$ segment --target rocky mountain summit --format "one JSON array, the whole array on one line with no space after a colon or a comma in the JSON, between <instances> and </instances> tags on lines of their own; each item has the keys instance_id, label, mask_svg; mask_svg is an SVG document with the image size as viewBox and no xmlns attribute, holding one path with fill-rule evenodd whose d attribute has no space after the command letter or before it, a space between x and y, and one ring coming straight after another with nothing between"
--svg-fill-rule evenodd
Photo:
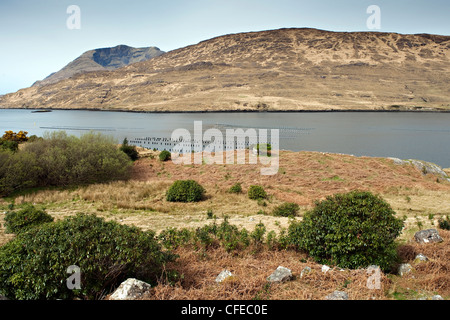
<instances>
[{"instance_id":1,"label":"rocky mountain summit","mask_svg":"<svg viewBox=\"0 0 450 320\"><path fill-rule=\"evenodd\" d=\"M450 37L425 34L408 35L376 32L333 32L314 29L295 28L225 35L172 51L149 60L131 64L113 71L97 70L72 76L58 82L47 82L0 97L0 108L43 108L160 111L255 111L316 110L450 110ZM105 55L89 53L93 60L86 65L105 63L106 69L120 64L121 59L107 59ZM52 75L53 80L57 80L57 75Z\"/></svg>"},{"instance_id":2,"label":"rocky mountain summit","mask_svg":"<svg viewBox=\"0 0 450 320\"><path fill-rule=\"evenodd\" d=\"M135 48L124 45L120 45L110 48L102 48L88 51L84 53L78 58L71 62L58 72L53 73L41 81L34 82L33 86L43 86L55 83L62 80L67 79L75 75L95 71L111 71L128 65L133 63L145 61L163 54L164 52L156 47Z\"/></svg>"}]
</instances>

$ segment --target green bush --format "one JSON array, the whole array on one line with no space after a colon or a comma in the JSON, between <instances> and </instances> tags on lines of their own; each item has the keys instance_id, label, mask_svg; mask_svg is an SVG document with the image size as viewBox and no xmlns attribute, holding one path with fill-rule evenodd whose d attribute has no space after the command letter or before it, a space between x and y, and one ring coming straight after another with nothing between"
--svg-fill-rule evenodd
<instances>
[{"instance_id":1,"label":"green bush","mask_svg":"<svg viewBox=\"0 0 450 320\"><path fill-rule=\"evenodd\" d=\"M233 193L238 194L242 193L242 187L241 183L237 183L235 184L231 187L230 188L228 191L229 193Z\"/></svg>"},{"instance_id":2,"label":"green bush","mask_svg":"<svg viewBox=\"0 0 450 320\"><path fill-rule=\"evenodd\" d=\"M38 210L32 205L28 204L22 209L18 211L11 211L7 212L4 219L5 221L6 233L17 233L25 231L31 227L45 223L54 221L53 217L48 214L43 210Z\"/></svg>"},{"instance_id":3,"label":"green bush","mask_svg":"<svg viewBox=\"0 0 450 320\"><path fill-rule=\"evenodd\" d=\"M0 294L10 299L30 300L59 299L99 299L112 292L125 279L132 277L155 284L165 263L176 258L169 252L162 251L153 231L145 232L135 227L125 226L112 221L108 222L93 215L85 215L80 214L60 221L41 225L20 233L11 241L0 247ZM69 290L65 281L72 275L67 273L68 267L73 265L78 266L81 272L81 289Z\"/></svg>"},{"instance_id":4,"label":"green bush","mask_svg":"<svg viewBox=\"0 0 450 320\"><path fill-rule=\"evenodd\" d=\"M388 270L397 259L395 239L400 235L403 227L403 221L395 217L395 213L387 202L380 197L367 192L354 191L346 194L338 194L321 202L317 202L315 208L306 213L302 222L293 222L289 227L289 235L291 243L299 249L305 250L320 263L333 264L346 268L353 268L366 267L370 265L378 265L384 270Z\"/></svg>"},{"instance_id":5,"label":"green bush","mask_svg":"<svg viewBox=\"0 0 450 320\"><path fill-rule=\"evenodd\" d=\"M55 132L45 135L44 139L39 139L33 142L25 143L24 148L14 153L0 150L0 196L16 191L31 187L66 186L114 181L128 179L132 163L126 155L118 149L113 138L99 134L89 133L85 134L80 137L69 136L64 132Z\"/></svg>"},{"instance_id":6,"label":"green bush","mask_svg":"<svg viewBox=\"0 0 450 320\"><path fill-rule=\"evenodd\" d=\"M128 145L128 141L127 138L125 138L120 148L120 150L126 154L132 161L136 161L139 157L139 154L135 146Z\"/></svg>"},{"instance_id":7,"label":"green bush","mask_svg":"<svg viewBox=\"0 0 450 320\"><path fill-rule=\"evenodd\" d=\"M9 150L13 152L19 151L18 150L19 143L16 141L12 141L0 139L0 149L7 150Z\"/></svg>"},{"instance_id":8,"label":"green bush","mask_svg":"<svg viewBox=\"0 0 450 320\"><path fill-rule=\"evenodd\" d=\"M446 230L450 230L450 220L448 216L447 215L446 219L441 218L438 220L439 226L441 229Z\"/></svg>"},{"instance_id":9,"label":"green bush","mask_svg":"<svg viewBox=\"0 0 450 320\"><path fill-rule=\"evenodd\" d=\"M39 185L39 178L42 173L42 169L39 165L35 154L26 151L22 151L14 153L0 150L0 196L5 196L15 191L31 187L35 187Z\"/></svg>"},{"instance_id":10,"label":"green bush","mask_svg":"<svg viewBox=\"0 0 450 320\"><path fill-rule=\"evenodd\" d=\"M168 190L166 194L166 200L170 202L197 202L202 200L204 196L205 190L200 184L193 180L179 180L174 182Z\"/></svg>"},{"instance_id":11,"label":"green bush","mask_svg":"<svg viewBox=\"0 0 450 320\"><path fill-rule=\"evenodd\" d=\"M256 185L251 185L248 191L248 195L249 199L256 200L262 199L266 199L267 198L267 194L264 189L263 187Z\"/></svg>"},{"instance_id":12,"label":"green bush","mask_svg":"<svg viewBox=\"0 0 450 320\"><path fill-rule=\"evenodd\" d=\"M171 153L169 151L165 150L161 152L160 152L159 156L159 160L163 162L171 160Z\"/></svg>"},{"instance_id":13,"label":"green bush","mask_svg":"<svg viewBox=\"0 0 450 320\"><path fill-rule=\"evenodd\" d=\"M274 209L272 214L275 216L286 217L294 217L298 215L299 208L300 208L298 204L294 203L285 203L278 206Z\"/></svg>"}]
</instances>

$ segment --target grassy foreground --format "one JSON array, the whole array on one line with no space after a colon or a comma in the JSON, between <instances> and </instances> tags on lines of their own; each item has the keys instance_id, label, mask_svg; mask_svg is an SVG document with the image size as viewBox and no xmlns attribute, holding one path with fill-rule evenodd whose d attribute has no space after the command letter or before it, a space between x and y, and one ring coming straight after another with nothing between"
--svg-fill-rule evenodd
<instances>
[{"instance_id":1,"label":"grassy foreground","mask_svg":"<svg viewBox=\"0 0 450 320\"><path fill-rule=\"evenodd\" d=\"M437 228L437 219L450 214L450 183L439 180L433 175L425 175L412 166L398 166L388 159L308 152L281 152L279 173L273 176L260 176L260 165L176 165L171 162L160 162L156 152L141 150L141 159L135 162L131 180L69 189L42 189L25 192L0 201L0 221L12 200L16 205L31 203L44 208L57 220L80 212L93 213L107 219L159 232L169 227L182 228L194 228L210 223L206 212L212 211L219 224L225 216L229 216L229 222L241 228L254 229L255 225L261 222L270 230L278 231L288 225L289 218L271 216L272 209L285 202L294 202L300 205L300 216L314 205L314 200L323 200L326 196L358 189L379 194L391 205L399 217L406 216L406 226L399 240L400 244L399 251L403 262L413 264L414 272L404 278L394 275L382 274L382 287L378 290L367 289L367 273L363 270L332 271L325 274L321 272L321 266L305 255L289 251L248 250L233 256L220 248L213 249L203 252L182 248L175 250L181 257L169 267L178 271L181 277L178 283L170 285L163 283L150 291L146 299L321 299L335 290L345 290L351 299L412 299L437 294L450 299L450 252L448 244L450 232L438 229L445 242L439 244L419 245L412 241L413 234L420 229ZM191 179L198 181L206 190L206 200L196 203L185 204L166 202L165 192L174 180ZM265 279L280 265L290 268L297 278L285 284L268 286ZM262 185L269 195L269 199L262 201L249 200L246 194L249 185ZM218 287L213 280L224 269L228 269L236 275L232 280ZM243 194L229 194L228 189L239 181L243 188ZM428 255L429 262L415 265L413 261L417 253ZM5 234L3 223L0 229L0 245L12 238L11 234ZM300 278L301 271L307 265L314 271L305 278Z\"/></svg>"}]
</instances>

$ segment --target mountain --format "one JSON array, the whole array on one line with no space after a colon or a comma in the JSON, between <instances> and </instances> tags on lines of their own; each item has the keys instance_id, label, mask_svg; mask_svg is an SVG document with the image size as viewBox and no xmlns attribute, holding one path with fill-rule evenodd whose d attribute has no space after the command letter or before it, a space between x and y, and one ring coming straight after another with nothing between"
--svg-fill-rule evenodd
<instances>
[{"instance_id":1,"label":"mountain","mask_svg":"<svg viewBox=\"0 0 450 320\"><path fill-rule=\"evenodd\" d=\"M314 29L295 28L225 35L172 51L143 62L139 62L111 71L95 71L76 75L56 83L31 87L0 97L0 106L6 108L52 108L116 110L169 111L203 111L244 110L255 111L298 110L450 110L450 37L425 34L408 35L376 32L333 32Z\"/></svg>"},{"instance_id":2,"label":"mountain","mask_svg":"<svg viewBox=\"0 0 450 320\"><path fill-rule=\"evenodd\" d=\"M112 48L102 48L88 51L84 53L79 57L67 65L59 71L51 74L43 80L35 82L32 86L43 86L57 82L71 77L78 74L94 71L108 71L115 70L133 63L145 61L163 54L165 53L156 47L135 48L124 45L120 45Z\"/></svg>"}]
</instances>

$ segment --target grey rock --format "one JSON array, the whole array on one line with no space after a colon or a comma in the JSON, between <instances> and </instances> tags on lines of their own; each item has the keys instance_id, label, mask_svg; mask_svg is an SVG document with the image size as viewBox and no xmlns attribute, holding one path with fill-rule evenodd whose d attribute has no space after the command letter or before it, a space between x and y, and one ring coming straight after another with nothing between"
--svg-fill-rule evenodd
<instances>
[{"instance_id":1,"label":"grey rock","mask_svg":"<svg viewBox=\"0 0 450 320\"><path fill-rule=\"evenodd\" d=\"M272 282L283 282L291 280L293 277L291 270L287 268L280 266L267 278L267 281Z\"/></svg>"},{"instance_id":2,"label":"grey rock","mask_svg":"<svg viewBox=\"0 0 450 320\"><path fill-rule=\"evenodd\" d=\"M215 278L216 283L220 283L227 279L228 278L233 276L233 274L228 270L223 270L216 278L216 280Z\"/></svg>"},{"instance_id":3,"label":"grey rock","mask_svg":"<svg viewBox=\"0 0 450 320\"><path fill-rule=\"evenodd\" d=\"M300 276L301 278L307 274L308 274L312 271L310 267L305 267L301 272Z\"/></svg>"},{"instance_id":4,"label":"grey rock","mask_svg":"<svg viewBox=\"0 0 450 320\"><path fill-rule=\"evenodd\" d=\"M430 229L426 230L422 230L416 233L415 232L414 239L419 243L429 243L442 242L443 240L436 229Z\"/></svg>"},{"instance_id":5,"label":"grey rock","mask_svg":"<svg viewBox=\"0 0 450 320\"><path fill-rule=\"evenodd\" d=\"M322 268L322 272L324 273L328 272L331 268L329 266L325 265L323 265Z\"/></svg>"},{"instance_id":6,"label":"grey rock","mask_svg":"<svg viewBox=\"0 0 450 320\"><path fill-rule=\"evenodd\" d=\"M412 266L409 264L401 264L398 269L398 274L401 276L403 276L411 272L412 270Z\"/></svg>"},{"instance_id":7,"label":"grey rock","mask_svg":"<svg viewBox=\"0 0 450 320\"><path fill-rule=\"evenodd\" d=\"M1 301L4 300L2 301L9 300L8 298L2 295L0 295L0 301Z\"/></svg>"},{"instance_id":8,"label":"grey rock","mask_svg":"<svg viewBox=\"0 0 450 320\"><path fill-rule=\"evenodd\" d=\"M330 294L325 297L325 300L348 300L349 298L347 293L342 291L334 291L334 292Z\"/></svg>"},{"instance_id":9,"label":"grey rock","mask_svg":"<svg viewBox=\"0 0 450 320\"><path fill-rule=\"evenodd\" d=\"M420 254L417 255L414 260L416 262L423 262L428 261L428 258L424 255L420 253Z\"/></svg>"},{"instance_id":10,"label":"grey rock","mask_svg":"<svg viewBox=\"0 0 450 320\"><path fill-rule=\"evenodd\" d=\"M110 300L134 300L138 298L147 291L151 289L151 285L142 281L132 278L130 278L125 281L121 283L121 284L114 292L110 297Z\"/></svg>"},{"instance_id":11,"label":"grey rock","mask_svg":"<svg viewBox=\"0 0 450 320\"><path fill-rule=\"evenodd\" d=\"M431 174L436 175L450 182L450 178L443 169L439 166L433 163L425 161L419 160L410 159L408 160L403 160L396 158L387 158L393 161L396 165L405 165L409 164L414 166L420 171L424 174Z\"/></svg>"},{"instance_id":12,"label":"grey rock","mask_svg":"<svg viewBox=\"0 0 450 320\"><path fill-rule=\"evenodd\" d=\"M432 300L444 300L442 296L438 295L434 295L431 299Z\"/></svg>"},{"instance_id":13,"label":"grey rock","mask_svg":"<svg viewBox=\"0 0 450 320\"><path fill-rule=\"evenodd\" d=\"M398 158L387 158L393 161L394 163L394 164L398 165L402 165L409 164L409 162L407 161L402 160Z\"/></svg>"}]
</instances>

